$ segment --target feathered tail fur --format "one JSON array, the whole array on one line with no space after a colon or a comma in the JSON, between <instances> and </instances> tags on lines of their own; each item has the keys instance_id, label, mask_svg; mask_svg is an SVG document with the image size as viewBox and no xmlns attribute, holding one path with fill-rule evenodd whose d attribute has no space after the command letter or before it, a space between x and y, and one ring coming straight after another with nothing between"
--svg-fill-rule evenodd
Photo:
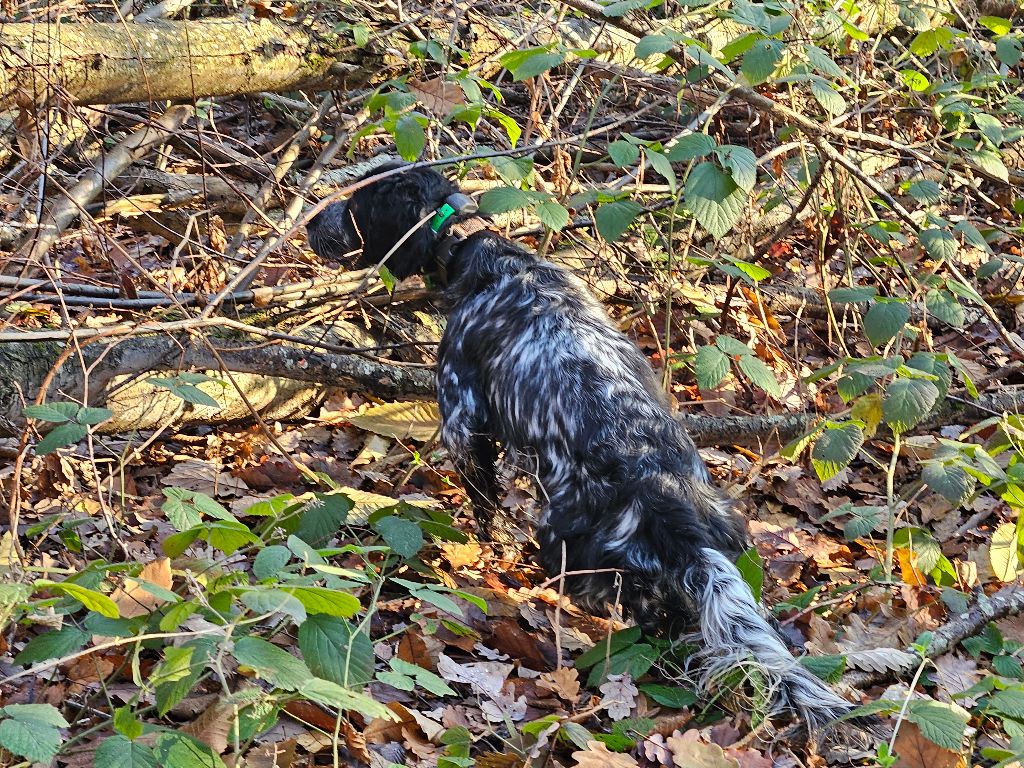
<instances>
[{"instance_id":1,"label":"feathered tail fur","mask_svg":"<svg viewBox=\"0 0 1024 768\"><path fill-rule=\"evenodd\" d=\"M700 648L695 659L699 669L698 683L703 691L713 691L738 670L745 671L768 702L766 716L772 716L788 711L798 713L810 733L818 733L855 708L852 704L839 696L791 655L776 631L763 616L760 608L736 566L724 555L715 549L702 548L700 561L686 573L685 586L698 604L700 613Z\"/></svg>"}]
</instances>

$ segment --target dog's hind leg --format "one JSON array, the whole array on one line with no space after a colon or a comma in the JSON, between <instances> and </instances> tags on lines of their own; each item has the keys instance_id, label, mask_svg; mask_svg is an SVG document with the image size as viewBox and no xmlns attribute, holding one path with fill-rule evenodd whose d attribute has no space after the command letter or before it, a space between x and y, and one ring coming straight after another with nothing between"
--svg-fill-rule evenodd
<instances>
[{"instance_id":1,"label":"dog's hind leg","mask_svg":"<svg viewBox=\"0 0 1024 768\"><path fill-rule=\"evenodd\" d=\"M496 474L497 450L496 443L489 429L485 401L479 388L471 375L442 359L438 372L438 398L442 418L441 439L464 482L483 539L496 543L504 554L511 555L519 549L508 517L499 511L500 484Z\"/></svg>"}]
</instances>

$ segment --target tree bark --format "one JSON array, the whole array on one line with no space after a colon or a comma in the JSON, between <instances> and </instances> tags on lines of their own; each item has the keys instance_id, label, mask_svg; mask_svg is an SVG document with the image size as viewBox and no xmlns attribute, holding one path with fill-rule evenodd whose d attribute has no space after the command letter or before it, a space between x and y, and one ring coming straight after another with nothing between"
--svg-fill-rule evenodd
<instances>
[{"instance_id":1,"label":"tree bark","mask_svg":"<svg viewBox=\"0 0 1024 768\"><path fill-rule=\"evenodd\" d=\"M187 99L203 96L235 95L295 89L322 83L338 59L330 53L329 46L309 28L264 20L155 21L138 25L114 23L76 24L13 23L0 26L0 110L17 104L45 104L56 90L77 104L105 104Z\"/></svg>"}]
</instances>

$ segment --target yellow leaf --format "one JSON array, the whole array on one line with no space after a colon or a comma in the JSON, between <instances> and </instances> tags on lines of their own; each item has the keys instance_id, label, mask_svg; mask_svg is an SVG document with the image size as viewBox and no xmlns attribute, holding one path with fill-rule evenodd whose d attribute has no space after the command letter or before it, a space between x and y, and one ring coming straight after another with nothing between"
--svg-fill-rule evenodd
<instances>
[{"instance_id":1,"label":"yellow leaf","mask_svg":"<svg viewBox=\"0 0 1024 768\"><path fill-rule=\"evenodd\" d=\"M373 407L361 414L349 417L349 421L354 425L367 431L401 440L410 438L419 441L430 441L438 432L440 424L440 416L436 403L423 401L389 403Z\"/></svg>"},{"instance_id":2,"label":"yellow leaf","mask_svg":"<svg viewBox=\"0 0 1024 768\"><path fill-rule=\"evenodd\" d=\"M997 578L1003 582L1009 582L1014 580L1019 570L1018 544L1016 526L1013 522L998 526L993 535L989 551L991 566Z\"/></svg>"}]
</instances>

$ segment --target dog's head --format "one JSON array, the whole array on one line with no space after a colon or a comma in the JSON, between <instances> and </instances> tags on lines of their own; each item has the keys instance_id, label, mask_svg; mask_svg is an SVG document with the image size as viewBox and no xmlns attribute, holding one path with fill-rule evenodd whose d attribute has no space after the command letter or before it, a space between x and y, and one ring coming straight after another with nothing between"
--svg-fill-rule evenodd
<instances>
[{"instance_id":1,"label":"dog's head","mask_svg":"<svg viewBox=\"0 0 1024 768\"><path fill-rule=\"evenodd\" d=\"M433 269L438 246L447 236L452 224L476 211L475 202L460 193L457 186L431 168L418 168L390 176L358 190L348 201L331 204L307 224L307 236L311 247L319 256L343 261L352 257L359 266L374 266L383 263L398 279ZM374 170L364 178L401 167L402 163L392 163Z\"/></svg>"}]
</instances>

